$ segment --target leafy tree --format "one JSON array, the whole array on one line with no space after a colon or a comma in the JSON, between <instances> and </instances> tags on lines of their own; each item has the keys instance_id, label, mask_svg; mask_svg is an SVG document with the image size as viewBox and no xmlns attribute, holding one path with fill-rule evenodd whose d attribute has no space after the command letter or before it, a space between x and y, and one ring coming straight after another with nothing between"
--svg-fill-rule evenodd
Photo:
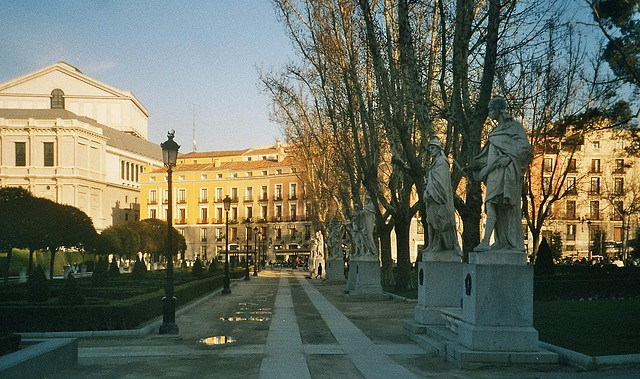
<instances>
[{"instance_id":1,"label":"leafy tree","mask_svg":"<svg viewBox=\"0 0 640 379\"><path fill-rule=\"evenodd\" d=\"M7 257L4 278L5 285L8 283L9 271L12 255L12 251L14 247L20 248L25 246L21 237L23 232L25 232L25 218L21 212L31 208L28 205L33 198L28 190L18 187L2 187L0 190L0 251L6 251Z\"/></svg>"},{"instance_id":2,"label":"leafy tree","mask_svg":"<svg viewBox=\"0 0 640 379\"><path fill-rule=\"evenodd\" d=\"M147 270L146 264L144 263L144 259L140 259L139 257L136 257L136 259L132 272L133 277L140 279L141 278L146 274Z\"/></svg>"}]
</instances>

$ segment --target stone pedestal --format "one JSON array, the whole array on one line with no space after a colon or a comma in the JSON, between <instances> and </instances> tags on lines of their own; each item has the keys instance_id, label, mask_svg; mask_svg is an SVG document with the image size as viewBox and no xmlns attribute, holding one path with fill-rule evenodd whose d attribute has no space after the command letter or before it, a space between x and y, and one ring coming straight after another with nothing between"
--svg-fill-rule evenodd
<instances>
[{"instance_id":1,"label":"stone pedestal","mask_svg":"<svg viewBox=\"0 0 640 379\"><path fill-rule=\"evenodd\" d=\"M380 262L377 259L375 260L361 260L356 262L355 267L355 277L356 275L355 287L353 291L350 290L350 294L357 295L382 295Z\"/></svg>"},{"instance_id":2,"label":"stone pedestal","mask_svg":"<svg viewBox=\"0 0 640 379\"><path fill-rule=\"evenodd\" d=\"M20 267L19 270L19 283L23 283L27 282L27 268L25 267Z\"/></svg>"},{"instance_id":3,"label":"stone pedestal","mask_svg":"<svg viewBox=\"0 0 640 379\"><path fill-rule=\"evenodd\" d=\"M66 279L71 271L71 266L69 265L64 265L63 268L63 278Z\"/></svg>"},{"instance_id":4,"label":"stone pedestal","mask_svg":"<svg viewBox=\"0 0 640 379\"><path fill-rule=\"evenodd\" d=\"M343 259L335 260L337 259L331 259L326 261L326 265L325 270L326 272L325 277L325 281L329 283L333 282L334 283L344 283L346 280L344 274L344 263Z\"/></svg>"},{"instance_id":5,"label":"stone pedestal","mask_svg":"<svg viewBox=\"0 0 640 379\"><path fill-rule=\"evenodd\" d=\"M458 340L462 346L478 351L502 351L531 352L538 351L538 333L533 327L533 267L520 264L486 264L471 263L463 265L463 281L464 285L462 319L458 326ZM470 253L470 261L490 263L512 261L519 254L526 258L523 253L507 253L503 256L498 252Z\"/></svg>"},{"instance_id":6,"label":"stone pedestal","mask_svg":"<svg viewBox=\"0 0 640 379\"><path fill-rule=\"evenodd\" d=\"M355 290L356 283L357 277L356 268L357 264L359 261L353 258L349 260L348 269L348 276L346 286L346 290L349 292Z\"/></svg>"},{"instance_id":7,"label":"stone pedestal","mask_svg":"<svg viewBox=\"0 0 640 379\"><path fill-rule=\"evenodd\" d=\"M462 269L463 265L458 257L456 261L424 261L418 263L418 304L415 308L414 313L414 318L417 323L428 325L444 325L445 321L441 314L442 310L450 308L460 308L462 296Z\"/></svg>"}]
</instances>

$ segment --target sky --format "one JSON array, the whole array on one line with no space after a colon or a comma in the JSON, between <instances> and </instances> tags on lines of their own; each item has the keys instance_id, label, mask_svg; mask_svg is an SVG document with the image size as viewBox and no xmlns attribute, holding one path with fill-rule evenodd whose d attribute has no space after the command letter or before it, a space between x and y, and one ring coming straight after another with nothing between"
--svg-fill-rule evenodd
<instances>
[{"instance_id":1,"label":"sky","mask_svg":"<svg viewBox=\"0 0 640 379\"><path fill-rule=\"evenodd\" d=\"M37 70L62 60L74 66L87 75L118 89L131 91L149 111L149 140L155 143L163 142L171 129L176 130L175 139L181 146L180 153L193 152L193 122L195 113L197 151L230 150L270 144L280 137L279 126L269 120L270 98L262 92L259 82L258 68L277 70L296 57L270 0L204 0L200 1L84 0L80 1L60 0L3 0L0 35L0 83Z\"/></svg>"}]
</instances>

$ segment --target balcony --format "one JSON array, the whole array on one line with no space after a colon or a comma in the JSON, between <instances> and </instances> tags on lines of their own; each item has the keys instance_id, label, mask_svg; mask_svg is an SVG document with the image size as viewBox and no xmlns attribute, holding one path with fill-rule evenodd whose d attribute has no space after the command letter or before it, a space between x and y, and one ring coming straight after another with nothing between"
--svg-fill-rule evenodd
<instances>
[{"instance_id":1,"label":"balcony","mask_svg":"<svg viewBox=\"0 0 640 379\"><path fill-rule=\"evenodd\" d=\"M569 241L575 241L576 239L576 235L574 234L567 234L566 236L566 240Z\"/></svg>"},{"instance_id":2,"label":"balcony","mask_svg":"<svg viewBox=\"0 0 640 379\"><path fill-rule=\"evenodd\" d=\"M253 196L248 196L244 198L243 201L246 202L253 202L254 198L253 200Z\"/></svg>"},{"instance_id":3,"label":"balcony","mask_svg":"<svg viewBox=\"0 0 640 379\"><path fill-rule=\"evenodd\" d=\"M207 242L207 237L201 237L201 242Z\"/></svg>"},{"instance_id":4,"label":"balcony","mask_svg":"<svg viewBox=\"0 0 640 379\"><path fill-rule=\"evenodd\" d=\"M238 200L238 196L232 196L231 198L231 202L234 203L238 203L239 199Z\"/></svg>"},{"instance_id":5,"label":"balcony","mask_svg":"<svg viewBox=\"0 0 640 379\"><path fill-rule=\"evenodd\" d=\"M185 198L180 198L182 199L179 199L175 202L178 204L186 204L186 202L187 202Z\"/></svg>"},{"instance_id":6,"label":"balcony","mask_svg":"<svg viewBox=\"0 0 640 379\"><path fill-rule=\"evenodd\" d=\"M182 225L186 224L186 219L175 219L174 222L174 224L178 225Z\"/></svg>"},{"instance_id":7,"label":"balcony","mask_svg":"<svg viewBox=\"0 0 640 379\"><path fill-rule=\"evenodd\" d=\"M197 223L200 224L207 224L208 222L208 218L198 218Z\"/></svg>"},{"instance_id":8,"label":"balcony","mask_svg":"<svg viewBox=\"0 0 640 379\"><path fill-rule=\"evenodd\" d=\"M200 198L199 201L199 203L208 203L208 198Z\"/></svg>"},{"instance_id":9,"label":"balcony","mask_svg":"<svg viewBox=\"0 0 640 379\"><path fill-rule=\"evenodd\" d=\"M265 194L264 194L257 200L260 202L268 202L269 200L268 196Z\"/></svg>"},{"instance_id":10,"label":"balcony","mask_svg":"<svg viewBox=\"0 0 640 379\"><path fill-rule=\"evenodd\" d=\"M149 199L147 202L148 205L157 205L157 200L155 199Z\"/></svg>"},{"instance_id":11,"label":"balcony","mask_svg":"<svg viewBox=\"0 0 640 379\"><path fill-rule=\"evenodd\" d=\"M221 203L223 202L223 198L219 197L215 198L214 202L217 203Z\"/></svg>"},{"instance_id":12,"label":"balcony","mask_svg":"<svg viewBox=\"0 0 640 379\"><path fill-rule=\"evenodd\" d=\"M288 200L293 201L298 200L298 197L295 195L290 195L288 199Z\"/></svg>"}]
</instances>

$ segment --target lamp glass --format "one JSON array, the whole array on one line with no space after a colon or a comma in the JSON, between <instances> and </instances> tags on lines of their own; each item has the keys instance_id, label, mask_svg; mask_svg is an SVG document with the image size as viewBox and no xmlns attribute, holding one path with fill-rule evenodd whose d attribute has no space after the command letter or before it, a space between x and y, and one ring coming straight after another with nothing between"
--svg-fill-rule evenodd
<instances>
[{"instance_id":1,"label":"lamp glass","mask_svg":"<svg viewBox=\"0 0 640 379\"><path fill-rule=\"evenodd\" d=\"M226 211L230 210L231 200L228 195L223 199L223 204L225 212Z\"/></svg>"}]
</instances>

